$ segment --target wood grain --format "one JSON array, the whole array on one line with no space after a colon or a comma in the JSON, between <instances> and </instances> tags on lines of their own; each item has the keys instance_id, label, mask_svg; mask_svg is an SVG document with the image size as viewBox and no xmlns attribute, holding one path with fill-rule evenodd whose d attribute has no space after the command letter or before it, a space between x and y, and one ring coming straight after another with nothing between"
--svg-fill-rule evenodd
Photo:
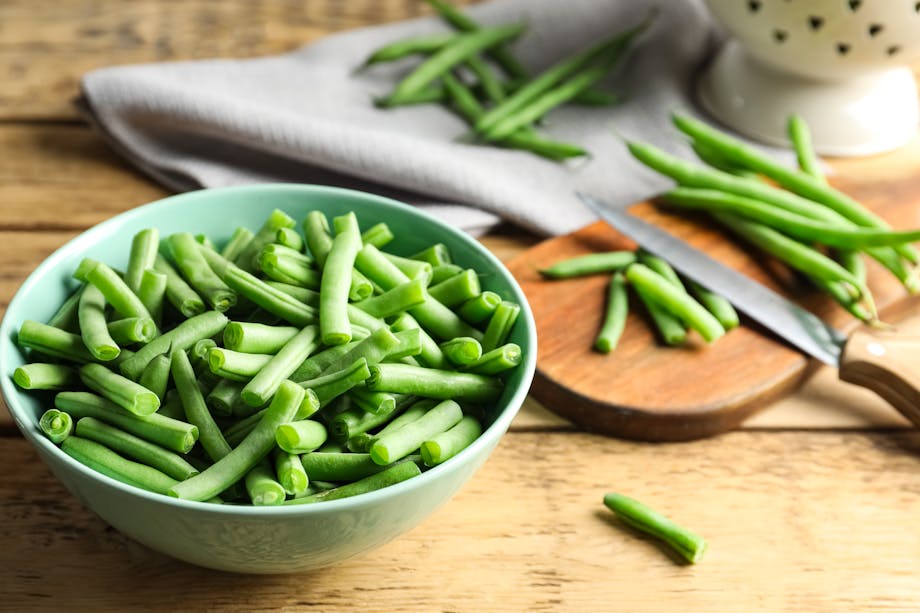
<instances>
[{"instance_id":1,"label":"wood grain","mask_svg":"<svg viewBox=\"0 0 920 613\"><path fill-rule=\"evenodd\" d=\"M508 266L521 284L534 312L540 341L537 368L532 394L563 416L589 428L614 435L645 440L689 440L735 428L756 411L799 386L813 366L805 356L749 320L708 347L695 333L683 347L663 347L640 304L633 303L623 336L614 352L604 355L591 349L603 316L608 277L601 275L561 281L543 279L537 271L563 259L594 252L634 249L636 244L600 221L573 234L547 240L514 259ZM795 301L839 329L852 330L858 323L826 295L814 290L777 263L741 241L737 241L705 217L676 213L647 202L631 207L631 212L658 226L740 272ZM867 205L897 228L916 227L920 196L920 176L913 172L905 151L898 153L901 175L887 178L883 190L869 177L838 177L836 186ZM896 279L875 262L868 262L868 282L884 320L896 322L920 303L920 299L909 295Z\"/></svg>"},{"instance_id":2,"label":"wood grain","mask_svg":"<svg viewBox=\"0 0 920 613\"><path fill-rule=\"evenodd\" d=\"M920 536L914 527L920 434L868 435L829 433L735 433L689 445L632 443L563 430L553 435L514 432L505 437L491 458L456 497L415 530L369 554L328 569L300 575L255 577L213 572L172 561L121 536L79 505L54 479L23 440L6 440L0 450L1 465L20 467L0 473L0 568L0 606L9 611L44 610L63 605L76 609L128 610L173 607L179 597L184 610L240 611L289 609L333 611L375 610L510 611L779 611L910 610L916 603L920 577L915 571ZM678 565L662 547L622 526L600 503L608 490L631 494L705 536L711 544L704 560L696 566Z\"/></svg>"}]
</instances>

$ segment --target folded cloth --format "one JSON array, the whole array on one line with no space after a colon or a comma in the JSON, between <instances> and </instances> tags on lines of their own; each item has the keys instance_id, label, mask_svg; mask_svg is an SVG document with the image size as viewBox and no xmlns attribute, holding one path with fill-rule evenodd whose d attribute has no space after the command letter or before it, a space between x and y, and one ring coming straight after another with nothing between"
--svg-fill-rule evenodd
<instances>
[{"instance_id":1,"label":"folded cloth","mask_svg":"<svg viewBox=\"0 0 920 613\"><path fill-rule=\"evenodd\" d=\"M442 104L431 104L389 109L375 108L373 98L386 94L419 60L409 59L354 72L370 53L386 43L450 29L437 16L357 30L330 36L285 55L241 60L213 60L110 67L86 74L79 104L92 123L133 163L165 186L179 191L269 181L332 184L382 193L416 204L474 234L505 220L541 235L570 232L596 219L574 194L580 190L615 205L625 205L659 193L668 182L640 166L626 152L624 138L642 139L674 152L685 146L668 119L672 110L692 111L692 85L695 71L713 48L714 26L699 0L658 1L658 16L622 68L599 86L624 96L619 106L593 107L570 104L550 112L539 131L548 137L581 145L591 157L560 164L526 152L462 142L469 127ZM484 25L526 23L527 31L511 48L527 69L534 73L587 46L640 23L654 4L641 0L503 0L471 7L468 14Z\"/></svg>"}]
</instances>

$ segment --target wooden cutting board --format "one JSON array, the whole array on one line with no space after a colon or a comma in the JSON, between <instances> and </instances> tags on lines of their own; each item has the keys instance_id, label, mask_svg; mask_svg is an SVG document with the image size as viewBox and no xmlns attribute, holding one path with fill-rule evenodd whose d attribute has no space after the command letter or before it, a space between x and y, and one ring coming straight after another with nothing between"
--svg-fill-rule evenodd
<instances>
[{"instance_id":1,"label":"wooden cutting board","mask_svg":"<svg viewBox=\"0 0 920 613\"><path fill-rule=\"evenodd\" d=\"M633 300L624 334L617 348L607 356L591 349L603 315L607 277L603 275L567 280L544 280L536 271L562 259L593 252L636 248L634 243L600 221L574 233L541 242L511 261L508 266L520 283L533 309L538 333L538 364L531 393L552 411L591 430L620 437L654 441L691 440L731 430L756 411L797 387L817 364L752 321L742 318L742 325L708 347L694 332L685 347L661 346L640 304ZM859 323L824 295L811 289L787 269L738 241L701 216L677 215L651 203L640 203L631 208L632 213L657 224L728 265L788 297L842 330L851 330ZM889 221L896 228L920 227L920 163L897 173L878 172L855 179L841 178L832 182ZM869 283L885 322L895 323L920 305L920 297L912 296L879 264L867 260Z\"/></svg>"}]
</instances>

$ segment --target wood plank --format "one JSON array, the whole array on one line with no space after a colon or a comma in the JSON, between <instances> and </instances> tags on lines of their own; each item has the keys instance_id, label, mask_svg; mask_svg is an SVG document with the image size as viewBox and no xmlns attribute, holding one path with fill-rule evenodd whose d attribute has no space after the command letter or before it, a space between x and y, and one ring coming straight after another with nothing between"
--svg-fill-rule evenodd
<instances>
[{"instance_id":1,"label":"wood plank","mask_svg":"<svg viewBox=\"0 0 920 613\"><path fill-rule=\"evenodd\" d=\"M408 534L364 557L306 575L240 576L203 570L167 559L117 534L65 492L22 439L5 440L0 449L0 464L20 468L0 472L0 568L0 596L8 610L30 610L64 604L75 609L122 610L165 602L181 593L184 609L234 611L293 608L329 611L376 610L418 610L482 611L596 610L600 607L628 611L849 611L877 607L907 611L915 607L920 577L915 571L920 535L916 529L919 434L735 433L689 445L630 443L577 433L507 435L488 462L450 503ZM637 497L705 536L711 544L704 560L696 566L681 566L656 544L624 528L601 505L602 494L613 489Z\"/></svg>"},{"instance_id":2,"label":"wood plank","mask_svg":"<svg viewBox=\"0 0 920 613\"><path fill-rule=\"evenodd\" d=\"M333 32L420 16L431 12L425 3L400 0L341 2L336 0L221 2L206 0L144 0L129 2L118 0L63 0L45 4L32 0L8 0L0 4L0 74L6 78L0 96L0 120L72 119L78 116L70 101L77 95L80 76L91 70L111 65L193 59L251 57L287 52Z\"/></svg>"}]
</instances>

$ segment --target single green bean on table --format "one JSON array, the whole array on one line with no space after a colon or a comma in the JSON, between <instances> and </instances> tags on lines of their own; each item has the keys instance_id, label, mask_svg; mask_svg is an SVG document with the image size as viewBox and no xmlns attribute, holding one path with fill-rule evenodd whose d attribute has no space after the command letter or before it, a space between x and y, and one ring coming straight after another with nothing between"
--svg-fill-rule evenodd
<instances>
[{"instance_id":1,"label":"single green bean on table","mask_svg":"<svg viewBox=\"0 0 920 613\"><path fill-rule=\"evenodd\" d=\"M696 563L701 559L707 548L707 542L700 536L691 531L677 525L673 521L642 503L634 499L618 493L607 493L603 499L604 505L616 514L618 518L630 527L662 540L686 560L691 563Z\"/></svg>"},{"instance_id":2,"label":"single green bean on table","mask_svg":"<svg viewBox=\"0 0 920 613\"><path fill-rule=\"evenodd\" d=\"M60 364L35 362L25 364L16 368L13 374L13 380L20 388L30 390L63 390L70 389L80 384L80 380L76 370L69 366Z\"/></svg>"},{"instance_id":3,"label":"single green bean on table","mask_svg":"<svg viewBox=\"0 0 920 613\"><path fill-rule=\"evenodd\" d=\"M65 439L72 434L74 427L74 423L72 418L68 413L55 409L48 409L40 417L38 426L44 435L55 444L59 444Z\"/></svg>"}]
</instances>

